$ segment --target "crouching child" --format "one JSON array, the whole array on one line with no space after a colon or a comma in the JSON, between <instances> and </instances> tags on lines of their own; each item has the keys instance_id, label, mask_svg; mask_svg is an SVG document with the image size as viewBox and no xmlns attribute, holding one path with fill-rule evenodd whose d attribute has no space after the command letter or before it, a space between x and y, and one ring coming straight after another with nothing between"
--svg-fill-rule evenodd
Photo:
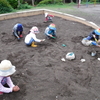
<instances>
[{"instance_id":1,"label":"crouching child","mask_svg":"<svg viewBox=\"0 0 100 100\"><path fill-rule=\"evenodd\" d=\"M12 81L10 76L15 73L16 69L15 71L15 66L13 66L9 60L3 60L2 62L1 60L0 67L0 95L3 95L3 93L9 93L18 91L21 89L16 85L14 85Z\"/></svg>"}]
</instances>

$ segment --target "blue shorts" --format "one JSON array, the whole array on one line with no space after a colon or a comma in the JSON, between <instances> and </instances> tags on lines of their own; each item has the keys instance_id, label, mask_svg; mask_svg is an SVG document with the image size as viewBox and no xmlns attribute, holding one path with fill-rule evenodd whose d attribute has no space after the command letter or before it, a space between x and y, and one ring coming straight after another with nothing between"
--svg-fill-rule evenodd
<instances>
[{"instance_id":1,"label":"blue shorts","mask_svg":"<svg viewBox=\"0 0 100 100\"><path fill-rule=\"evenodd\" d=\"M34 43L35 41L32 37L29 42L30 43L26 43L26 45L31 45L33 41Z\"/></svg>"}]
</instances>

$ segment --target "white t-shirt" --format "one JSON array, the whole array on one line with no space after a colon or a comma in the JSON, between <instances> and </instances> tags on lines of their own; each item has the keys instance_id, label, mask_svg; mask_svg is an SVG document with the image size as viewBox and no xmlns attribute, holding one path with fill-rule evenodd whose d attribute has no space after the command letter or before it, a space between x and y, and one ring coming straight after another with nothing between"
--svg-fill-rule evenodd
<instances>
[{"instance_id":1,"label":"white t-shirt","mask_svg":"<svg viewBox=\"0 0 100 100\"><path fill-rule=\"evenodd\" d=\"M34 33L30 32L30 33L26 35L25 39L25 43L29 43L29 42L32 38L36 41L34 42L41 42L41 40L36 38L36 35Z\"/></svg>"}]
</instances>

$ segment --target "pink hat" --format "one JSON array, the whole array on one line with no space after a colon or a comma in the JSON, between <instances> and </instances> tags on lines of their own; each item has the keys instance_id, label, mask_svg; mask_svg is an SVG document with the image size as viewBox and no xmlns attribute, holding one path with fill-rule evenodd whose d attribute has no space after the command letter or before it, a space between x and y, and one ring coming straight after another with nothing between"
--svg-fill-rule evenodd
<instances>
[{"instance_id":1,"label":"pink hat","mask_svg":"<svg viewBox=\"0 0 100 100\"><path fill-rule=\"evenodd\" d=\"M30 31L34 33L39 33L39 31L37 27L35 26L33 27L32 27Z\"/></svg>"}]
</instances>

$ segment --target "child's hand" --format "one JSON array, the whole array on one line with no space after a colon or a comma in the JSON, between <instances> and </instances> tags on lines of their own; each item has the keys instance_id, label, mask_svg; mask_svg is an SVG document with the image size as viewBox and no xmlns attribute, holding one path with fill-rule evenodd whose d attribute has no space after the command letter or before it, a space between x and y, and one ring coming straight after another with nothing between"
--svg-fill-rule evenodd
<instances>
[{"instance_id":1,"label":"child's hand","mask_svg":"<svg viewBox=\"0 0 100 100\"><path fill-rule=\"evenodd\" d=\"M43 39L40 41L45 41L45 39Z\"/></svg>"},{"instance_id":2,"label":"child's hand","mask_svg":"<svg viewBox=\"0 0 100 100\"><path fill-rule=\"evenodd\" d=\"M15 92L20 90L21 89L17 86L14 86L13 88L13 92L14 90Z\"/></svg>"},{"instance_id":3,"label":"child's hand","mask_svg":"<svg viewBox=\"0 0 100 100\"><path fill-rule=\"evenodd\" d=\"M93 35L94 38L97 38L95 37L97 36Z\"/></svg>"},{"instance_id":4,"label":"child's hand","mask_svg":"<svg viewBox=\"0 0 100 100\"><path fill-rule=\"evenodd\" d=\"M44 41L45 41L45 39L41 40Z\"/></svg>"},{"instance_id":5,"label":"child's hand","mask_svg":"<svg viewBox=\"0 0 100 100\"><path fill-rule=\"evenodd\" d=\"M48 36L53 37L51 34Z\"/></svg>"}]
</instances>

